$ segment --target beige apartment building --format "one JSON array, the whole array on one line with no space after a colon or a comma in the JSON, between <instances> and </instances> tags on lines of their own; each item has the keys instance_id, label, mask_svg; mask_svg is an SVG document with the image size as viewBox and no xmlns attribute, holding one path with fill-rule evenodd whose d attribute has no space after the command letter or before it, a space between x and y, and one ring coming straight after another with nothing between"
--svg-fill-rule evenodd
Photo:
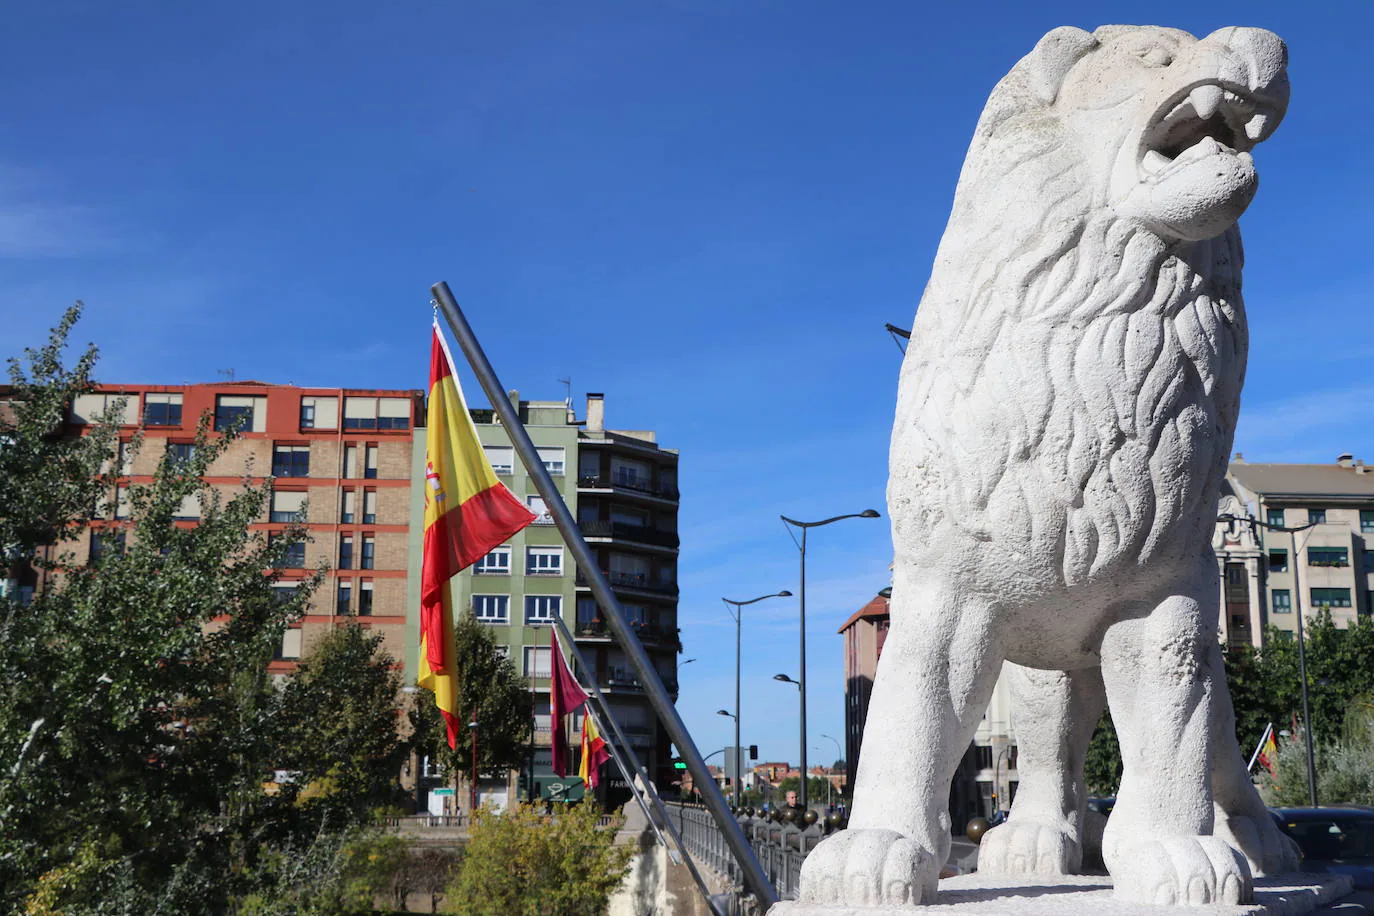
<instances>
[{"instance_id":1,"label":"beige apartment building","mask_svg":"<svg viewBox=\"0 0 1374 916\"><path fill-rule=\"evenodd\" d=\"M1222 603L1220 629L1227 644L1261 644L1265 625L1294 632L1298 614L1310 616L1325 607L1338 624L1347 625L1359 616L1374 613L1374 479L1374 469L1346 453L1333 464L1249 464L1239 454L1229 468L1220 506L1218 525L1214 541L1218 557ZM1275 531L1253 522L1288 528L1306 528L1293 533Z\"/></svg>"},{"instance_id":2,"label":"beige apartment building","mask_svg":"<svg viewBox=\"0 0 1374 916\"><path fill-rule=\"evenodd\" d=\"M330 569L303 619L289 629L269 669L276 673L288 672L318 637L345 619L382 632L385 650L404 659L407 608L418 601L418 560L420 491L411 481L422 480L423 449L414 447L415 426L424 424L424 396L422 391L307 388L246 381L191 385L102 385L75 400L68 417L70 434L77 435L108 410L116 410L120 451L116 490L98 511L85 541L74 548L78 563L111 546L128 525L128 487L150 481L162 461L189 457L201 416L210 417L211 437L238 426L240 436L211 466L204 482L227 497L243 488L245 480L257 486L272 478L270 506L251 528L271 537L297 520L304 523L309 539L292 552L278 588L291 589L324 564ZM195 498L185 500L174 524L195 526L202 510ZM19 591L43 587L38 580L2 584ZM143 438L136 451L132 441L138 433Z\"/></svg>"}]
</instances>

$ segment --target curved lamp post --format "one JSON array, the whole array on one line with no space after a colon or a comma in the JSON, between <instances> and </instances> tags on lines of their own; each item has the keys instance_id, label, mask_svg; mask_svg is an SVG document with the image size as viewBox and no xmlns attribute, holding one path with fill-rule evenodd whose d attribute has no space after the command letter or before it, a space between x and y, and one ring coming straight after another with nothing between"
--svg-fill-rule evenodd
<instances>
[{"instance_id":1,"label":"curved lamp post","mask_svg":"<svg viewBox=\"0 0 1374 916\"><path fill-rule=\"evenodd\" d=\"M809 529L824 526L849 518L877 518L881 516L876 510L867 509L861 512L841 515L813 522L804 522L784 516L779 516L785 524L801 529L801 538L799 543L800 559L800 594L799 598L800 620L800 670L799 674L801 783L799 798L802 809L808 806L807 787L807 731L806 676L806 558L807 536Z\"/></svg>"},{"instance_id":2,"label":"curved lamp post","mask_svg":"<svg viewBox=\"0 0 1374 916\"><path fill-rule=\"evenodd\" d=\"M736 621L736 680L735 731L736 765L734 803L737 808L742 804L742 764L740 748L741 736L741 728L738 714L741 712L741 635L742 607L751 604L774 597L790 597L792 593L786 590L743 601L736 601L726 598L722 598L728 609L733 606L733 615Z\"/></svg>"}]
</instances>

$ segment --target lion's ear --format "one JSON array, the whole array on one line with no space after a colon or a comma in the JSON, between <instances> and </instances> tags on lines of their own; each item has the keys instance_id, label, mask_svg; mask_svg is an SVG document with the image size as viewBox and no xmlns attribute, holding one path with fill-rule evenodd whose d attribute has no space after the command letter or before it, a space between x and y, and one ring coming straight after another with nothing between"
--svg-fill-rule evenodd
<instances>
[{"instance_id":1,"label":"lion's ear","mask_svg":"<svg viewBox=\"0 0 1374 916\"><path fill-rule=\"evenodd\" d=\"M1029 57L1030 66L1029 75L1030 84L1037 97L1046 105L1053 103L1068 72L1081 58L1098 46L1098 41L1089 33L1076 27L1064 26L1050 31L1038 43Z\"/></svg>"}]
</instances>

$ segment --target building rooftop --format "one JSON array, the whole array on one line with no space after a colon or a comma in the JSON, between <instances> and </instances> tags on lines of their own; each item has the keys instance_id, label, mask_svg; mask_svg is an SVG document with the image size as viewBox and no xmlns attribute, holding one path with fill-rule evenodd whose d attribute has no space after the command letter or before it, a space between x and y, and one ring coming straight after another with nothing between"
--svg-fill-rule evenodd
<instances>
[{"instance_id":1,"label":"building rooftop","mask_svg":"<svg viewBox=\"0 0 1374 916\"><path fill-rule=\"evenodd\" d=\"M1286 496L1302 496L1361 497L1374 499L1374 469L1342 455L1343 460L1335 464L1254 464L1242 461L1233 462L1229 467L1229 473L1247 490L1267 497Z\"/></svg>"},{"instance_id":2,"label":"building rooftop","mask_svg":"<svg viewBox=\"0 0 1374 916\"><path fill-rule=\"evenodd\" d=\"M857 611L841 626L837 632L842 633L863 619L883 618L889 616L889 589L885 589Z\"/></svg>"}]
</instances>

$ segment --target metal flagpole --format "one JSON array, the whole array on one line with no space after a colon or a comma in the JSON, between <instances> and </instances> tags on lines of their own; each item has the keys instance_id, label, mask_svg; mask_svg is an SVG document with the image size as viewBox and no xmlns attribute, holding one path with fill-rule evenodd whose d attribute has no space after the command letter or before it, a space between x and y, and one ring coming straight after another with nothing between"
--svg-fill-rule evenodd
<instances>
[{"instance_id":1,"label":"metal flagpole","mask_svg":"<svg viewBox=\"0 0 1374 916\"><path fill-rule=\"evenodd\" d=\"M719 785L715 782L644 648L628 626L618 602L589 545L585 541L556 484L538 456L537 450L446 282L439 282L430 288L458 344L506 430L513 445L602 610L606 623L634 668L650 702L671 739L680 752L715 819L725 841L739 865L745 882L765 910L780 899L775 889L767 877Z\"/></svg>"},{"instance_id":2,"label":"metal flagpole","mask_svg":"<svg viewBox=\"0 0 1374 916\"><path fill-rule=\"evenodd\" d=\"M1253 769L1254 764L1263 748L1273 728L1272 723L1267 723L1266 728L1262 735L1261 739L1247 765L1247 772Z\"/></svg>"},{"instance_id":3,"label":"metal flagpole","mask_svg":"<svg viewBox=\"0 0 1374 916\"><path fill-rule=\"evenodd\" d=\"M709 889L686 848L679 831L674 825L665 806L614 718L594 676L594 669L586 661L562 618L556 615L552 620L562 636L579 668L586 676L587 684L605 716L597 715L590 702L585 705L605 738L603 725L608 726L614 739L606 742L633 795L648 819L657 836L675 863L685 864L708 905L714 910ZM629 769L632 769L640 784L674 841L674 845L668 844L635 785Z\"/></svg>"}]
</instances>

